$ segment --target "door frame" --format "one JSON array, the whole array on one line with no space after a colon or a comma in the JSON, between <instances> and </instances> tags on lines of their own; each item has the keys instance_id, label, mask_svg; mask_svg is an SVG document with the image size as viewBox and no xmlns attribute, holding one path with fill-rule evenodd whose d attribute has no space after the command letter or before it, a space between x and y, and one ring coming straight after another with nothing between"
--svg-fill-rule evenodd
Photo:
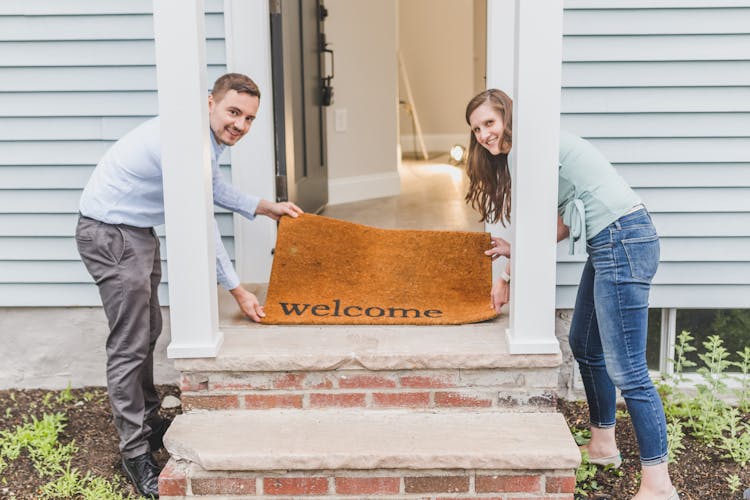
<instances>
[{"instance_id":1,"label":"door frame","mask_svg":"<svg viewBox=\"0 0 750 500\"><path fill-rule=\"evenodd\" d=\"M276 157L275 153L271 59L270 13L269 0L224 0L225 40L227 59L227 70L246 73L258 83L262 94L261 109L251 131L245 139L232 148L232 174L234 184L241 190L269 200L276 200L275 171ZM276 225L264 218L251 223L235 215L235 245L236 267L241 280L248 282L267 282L272 264L272 252L276 236ZM505 64L500 72L499 60L513 60L514 37L513 33L514 16L508 14L514 12L514 0L487 0L487 28L486 51L488 84L513 91L513 73Z\"/></svg>"},{"instance_id":2,"label":"door frame","mask_svg":"<svg viewBox=\"0 0 750 500\"><path fill-rule=\"evenodd\" d=\"M232 181L235 186L242 191L274 202L276 197L274 165L276 160L274 145L274 101L271 66L270 21L269 0L224 0L224 16L227 71L248 74L258 85L261 92L261 103L258 114L248 135L231 148ZM266 217L260 217L251 222L235 213L234 225L235 267L242 282L267 283L269 279L277 230L275 222Z\"/></svg>"}]
</instances>

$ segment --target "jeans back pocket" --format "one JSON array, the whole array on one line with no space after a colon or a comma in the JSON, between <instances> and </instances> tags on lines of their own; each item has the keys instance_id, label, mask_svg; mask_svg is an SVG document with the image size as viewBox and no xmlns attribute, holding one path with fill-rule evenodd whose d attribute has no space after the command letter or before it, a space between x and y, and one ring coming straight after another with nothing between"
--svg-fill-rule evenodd
<instances>
[{"instance_id":1,"label":"jeans back pocket","mask_svg":"<svg viewBox=\"0 0 750 500\"><path fill-rule=\"evenodd\" d=\"M660 256L660 249L659 238L657 234L652 235L621 240L630 268L632 278L643 282L650 283L656 273L658 267Z\"/></svg>"}]
</instances>

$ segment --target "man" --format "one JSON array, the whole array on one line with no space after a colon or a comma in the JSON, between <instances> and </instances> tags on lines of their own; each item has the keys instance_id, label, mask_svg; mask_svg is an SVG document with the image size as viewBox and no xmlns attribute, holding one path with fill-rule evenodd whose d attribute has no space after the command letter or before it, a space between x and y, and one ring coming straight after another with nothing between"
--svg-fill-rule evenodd
<instances>
[{"instance_id":1,"label":"man","mask_svg":"<svg viewBox=\"0 0 750 500\"><path fill-rule=\"evenodd\" d=\"M170 422L158 416L160 402L153 383L153 350L161 329L161 313L157 293L161 272L159 242L153 227L164 223L164 211L159 118L155 117L125 135L108 150L95 169L82 195L76 237L79 252L86 267L98 286L110 329L106 344L108 392L120 441L123 469L142 495L158 497L158 475L160 470L151 453L162 446L162 438ZM252 219L259 214L276 220L285 214L294 217L303 212L291 202L275 203L244 194L221 179L218 159L224 149L237 143L249 130L259 108L260 91L248 76L231 73L217 79L208 98L212 164L213 192L215 204ZM233 295L243 313L257 323L265 314L256 297L242 286L215 227L217 278L219 283Z\"/></svg>"}]
</instances>

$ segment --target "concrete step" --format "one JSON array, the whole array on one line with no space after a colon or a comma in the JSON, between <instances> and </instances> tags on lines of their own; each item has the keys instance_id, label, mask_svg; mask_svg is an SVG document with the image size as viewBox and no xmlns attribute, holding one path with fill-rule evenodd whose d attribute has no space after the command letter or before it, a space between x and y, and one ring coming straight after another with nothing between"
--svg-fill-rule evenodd
<instances>
[{"instance_id":1,"label":"concrete step","mask_svg":"<svg viewBox=\"0 0 750 500\"><path fill-rule=\"evenodd\" d=\"M205 469L230 471L294 469L298 470L403 468L418 469L444 468L523 469L551 468L560 469L576 467L580 456L562 415L555 413L515 413L462 411L448 412L422 412L410 410L250 410L246 411L198 412L178 416L163 440L173 458L190 460Z\"/></svg>"},{"instance_id":2,"label":"concrete step","mask_svg":"<svg viewBox=\"0 0 750 500\"><path fill-rule=\"evenodd\" d=\"M207 495L252 495L256 497L285 495L316 495L342 498L349 494L388 498L431 498L430 493L444 497L446 493L460 493L473 497L514 493L542 498L572 499L575 471L581 457L562 416L556 413L512 413L477 411L351 410L259 410L196 412L177 416L163 442L173 458L160 479L163 499Z\"/></svg>"}]
</instances>

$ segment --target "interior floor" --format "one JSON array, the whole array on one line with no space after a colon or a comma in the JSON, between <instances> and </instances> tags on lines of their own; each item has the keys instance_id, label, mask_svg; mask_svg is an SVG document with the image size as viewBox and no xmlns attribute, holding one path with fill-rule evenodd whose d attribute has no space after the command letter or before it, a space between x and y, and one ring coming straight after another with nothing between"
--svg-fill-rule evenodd
<instances>
[{"instance_id":1,"label":"interior floor","mask_svg":"<svg viewBox=\"0 0 750 500\"><path fill-rule=\"evenodd\" d=\"M403 160L399 170L401 185L401 195L356 202L327 206L320 215L386 229L413 229L467 231L484 231L484 224L479 221L480 215L464 202L468 181L463 167L447 164L445 155L429 161Z\"/></svg>"}]
</instances>

